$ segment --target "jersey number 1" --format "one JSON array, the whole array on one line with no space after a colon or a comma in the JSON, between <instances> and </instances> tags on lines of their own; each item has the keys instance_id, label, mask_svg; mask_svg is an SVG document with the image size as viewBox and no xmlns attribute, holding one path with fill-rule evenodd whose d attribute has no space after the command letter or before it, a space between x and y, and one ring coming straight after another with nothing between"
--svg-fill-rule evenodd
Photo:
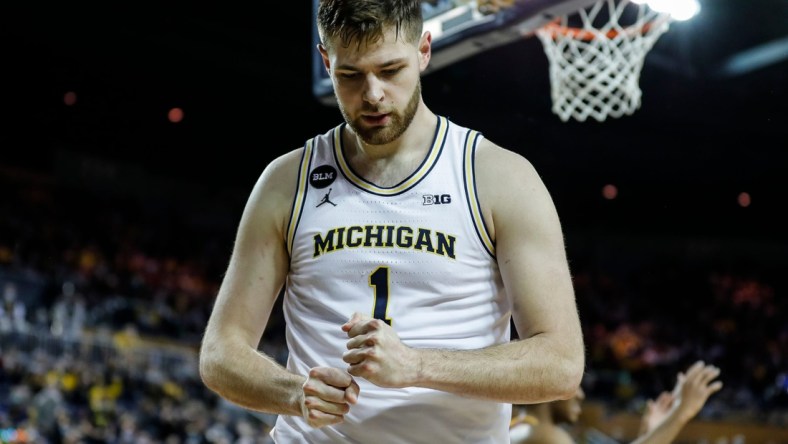
<instances>
[{"instance_id":1,"label":"jersey number 1","mask_svg":"<svg viewBox=\"0 0 788 444\"><path fill-rule=\"evenodd\" d=\"M389 268L385 266L381 266L369 275L369 284L374 290L373 317L382 320L391 326L391 319L386 316L389 297Z\"/></svg>"}]
</instances>

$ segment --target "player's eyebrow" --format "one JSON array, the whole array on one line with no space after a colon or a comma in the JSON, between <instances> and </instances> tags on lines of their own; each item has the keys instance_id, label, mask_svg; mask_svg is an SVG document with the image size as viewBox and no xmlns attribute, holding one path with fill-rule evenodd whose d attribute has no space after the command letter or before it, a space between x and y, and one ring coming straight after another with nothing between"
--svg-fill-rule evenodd
<instances>
[{"instance_id":1,"label":"player's eyebrow","mask_svg":"<svg viewBox=\"0 0 788 444\"><path fill-rule=\"evenodd\" d=\"M387 61L377 66L378 68L383 69L401 64L406 62L406 58L402 57L403 58L398 58ZM360 70L355 66L350 64L341 64L336 67L337 70L345 70L356 71Z\"/></svg>"}]
</instances>

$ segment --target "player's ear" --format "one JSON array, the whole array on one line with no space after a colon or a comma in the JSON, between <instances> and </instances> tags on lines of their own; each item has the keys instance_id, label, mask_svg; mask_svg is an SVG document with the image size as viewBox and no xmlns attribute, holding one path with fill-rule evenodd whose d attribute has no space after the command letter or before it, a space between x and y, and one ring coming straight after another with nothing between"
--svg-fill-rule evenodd
<instances>
[{"instance_id":1,"label":"player's ear","mask_svg":"<svg viewBox=\"0 0 788 444\"><path fill-rule=\"evenodd\" d=\"M428 65L431 58L431 41L432 39L430 31L425 31L420 38L418 47L419 53L419 67L422 72L426 69Z\"/></svg>"},{"instance_id":2,"label":"player's ear","mask_svg":"<svg viewBox=\"0 0 788 444\"><path fill-rule=\"evenodd\" d=\"M325 68L327 73L330 75L330 60L328 56L326 47L321 43L320 43L316 45L318 50L320 54Z\"/></svg>"}]
</instances>

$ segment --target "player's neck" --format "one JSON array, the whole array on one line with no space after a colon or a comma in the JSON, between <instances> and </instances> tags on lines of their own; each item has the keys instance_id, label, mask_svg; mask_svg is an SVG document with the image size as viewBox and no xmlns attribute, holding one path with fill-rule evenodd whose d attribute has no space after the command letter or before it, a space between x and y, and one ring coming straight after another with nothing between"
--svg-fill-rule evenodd
<instances>
[{"instance_id":1,"label":"player's neck","mask_svg":"<svg viewBox=\"0 0 788 444\"><path fill-rule=\"evenodd\" d=\"M368 181L382 187L389 187L399 183L415 171L429 153L432 146L436 126L438 121L437 116L423 106L416 114L411 124L401 136L390 143L383 145L369 145L365 143L352 131L346 132L344 156L356 173Z\"/></svg>"}]
</instances>

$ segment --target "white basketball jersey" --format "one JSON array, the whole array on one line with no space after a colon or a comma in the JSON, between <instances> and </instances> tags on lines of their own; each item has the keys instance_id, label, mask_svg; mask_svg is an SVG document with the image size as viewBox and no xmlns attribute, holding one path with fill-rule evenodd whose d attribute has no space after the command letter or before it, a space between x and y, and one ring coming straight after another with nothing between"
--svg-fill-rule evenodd
<instances>
[{"instance_id":1,"label":"white basketball jersey","mask_svg":"<svg viewBox=\"0 0 788 444\"><path fill-rule=\"evenodd\" d=\"M482 135L439 116L432 147L419 168L397 186L379 187L357 175L343 157L342 136L343 124L308 141L304 147L298 186L286 239L291 261L283 301L289 357L287 368L305 376L313 366L348 368L342 357L349 337L340 328L356 311L388 321L405 344L413 348L477 349L510 341L510 303L504 291L492 244L481 215L474 181L474 152ZM463 397L445 392L420 388L391 389L378 387L361 378L356 378L361 388L358 403L352 406L342 425L312 429L299 417L280 415L271 436L279 443L508 443L512 405Z\"/></svg>"}]
</instances>

